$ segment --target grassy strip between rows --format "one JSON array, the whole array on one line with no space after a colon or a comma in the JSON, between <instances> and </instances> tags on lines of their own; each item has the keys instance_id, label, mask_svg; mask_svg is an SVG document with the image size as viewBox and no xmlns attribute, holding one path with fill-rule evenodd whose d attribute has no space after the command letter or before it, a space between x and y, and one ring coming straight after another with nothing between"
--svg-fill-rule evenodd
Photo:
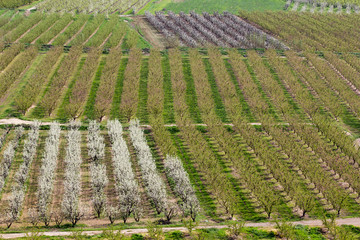
<instances>
[{"instance_id":1,"label":"grassy strip between rows","mask_svg":"<svg viewBox=\"0 0 360 240\"><path fill-rule=\"evenodd\" d=\"M110 115L111 119L119 119L120 117L120 111L121 97L123 89L123 86L124 76L127 64L129 59L127 58L123 58L121 61L120 67L118 73L118 75L115 88L113 101L112 104Z\"/></svg>"}]
</instances>

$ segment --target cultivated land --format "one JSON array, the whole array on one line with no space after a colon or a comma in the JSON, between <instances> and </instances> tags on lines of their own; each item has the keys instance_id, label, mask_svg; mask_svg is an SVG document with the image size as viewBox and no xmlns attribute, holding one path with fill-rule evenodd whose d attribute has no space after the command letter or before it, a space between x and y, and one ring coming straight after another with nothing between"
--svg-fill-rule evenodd
<instances>
[{"instance_id":1,"label":"cultivated land","mask_svg":"<svg viewBox=\"0 0 360 240\"><path fill-rule=\"evenodd\" d=\"M34 4L50 11L63 6L69 13L27 13L4 9L0 11L0 118L0 135L0 226L6 234L11 230L28 231L28 225L39 225L31 234L34 238L40 230L52 235L53 230L76 231L71 238L79 237L78 229L105 230L110 222L116 224L100 237L120 239L112 229L137 228L128 235L143 234L146 227L151 239L161 239L159 223L175 228L167 230L166 239L192 238L225 239L244 237L251 239L273 239L283 237L294 239L354 239L360 230L354 226L337 227L335 222L323 222L323 228L316 227L323 218L348 218L340 224L356 225L360 214L360 119L360 64L358 40L360 36L359 14L312 13L308 11L249 12L236 10L234 15L227 11L222 14L194 13L194 6L186 6L187 1L168 4L172 6L183 4L190 14L175 14L182 9L141 16L125 16L117 14L129 11L116 8L114 1L106 5L96 1L75 14L72 10L78 6L42 1ZM193 233L188 229L194 220L204 228ZM293 226L281 221L293 221L313 227ZM280 10L288 3L279 0ZM107 5L113 6L115 11L107 11ZM252 5L242 1L250 10ZM240 222L248 222L245 228ZM262 230L254 227L268 227Z\"/></svg>"}]
</instances>

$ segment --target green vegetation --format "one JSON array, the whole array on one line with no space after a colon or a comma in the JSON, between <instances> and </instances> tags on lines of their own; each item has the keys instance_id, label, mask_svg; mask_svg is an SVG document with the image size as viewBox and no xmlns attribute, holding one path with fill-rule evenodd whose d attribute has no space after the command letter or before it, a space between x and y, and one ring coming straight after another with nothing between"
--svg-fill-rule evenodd
<instances>
[{"instance_id":1,"label":"green vegetation","mask_svg":"<svg viewBox=\"0 0 360 240\"><path fill-rule=\"evenodd\" d=\"M222 1L212 0L196 0L198 1L190 0L186 0L178 2L172 2L164 6L160 5L163 9L170 10L176 13L182 12L189 13L190 11L194 11L198 13L207 12L211 13L215 12L219 12L228 11L234 14L237 14L239 10L254 11L268 11L266 10L274 11L278 11L282 10L285 3L283 0L226 0ZM156 10L149 9L151 12ZM157 10L163 10L158 8Z\"/></svg>"}]
</instances>

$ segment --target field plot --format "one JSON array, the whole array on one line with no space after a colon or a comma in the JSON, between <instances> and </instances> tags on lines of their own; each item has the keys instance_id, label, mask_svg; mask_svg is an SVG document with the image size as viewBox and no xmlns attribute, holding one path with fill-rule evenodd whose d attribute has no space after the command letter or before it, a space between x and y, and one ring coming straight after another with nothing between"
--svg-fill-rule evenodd
<instances>
[{"instance_id":1,"label":"field plot","mask_svg":"<svg viewBox=\"0 0 360 240\"><path fill-rule=\"evenodd\" d=\"M62 11L78 13L109 13L107 14L114 13L120 13L122 14L131 11L135 13L141 9L145 5L148 3L148 0L124 0L126 1L118 0L111 0L106 2L99 0L83 0L79 1L65 0L59 0L55 1L51 0L45 0L36 5L39 10L51 12L62 12Z\"/></svg>"},{"instance_id":2,"label":"field plot","mask_svg":"<svg viewBox=\"0 0 360 240\"><path fill-rule=\"evenodd\" d=\"M200 218L221 221L234 217L248 221L263 221L269 218L279 217L285 219L317 218L332 213L342 217L359 216L360 208L360 156L353 143L360 133L359 108L359 81L355 76L359 75L359 58L353 54L338 55L328 52L319 55L311 53L300 55L293 51L277 52L273 50L262 51L229 49L221 51L215 48L160 51L151 49L150 55L143 55L139 49L133 49L127 54L114 47L107 56L94 47L86 54L74 46L66 55L58 47L38 56L31 47L20 53L16 44L2 52L14 57L11 62L4 62L0 80L11 71L14 76L12 82L4 81L6 97L0 110L3 117L18 116L32 119L57 120L72 120L70 124L61 127L57 124L44 128L36 124L29 128L2 128L0 140L0 156L3 172L0 182L2 214L4 223L17 225L16 220L27 222L36 211L44 224L53 224L54 217L62 214L68 222L75 224L85 222L93 225L107 223L107 216L116 221L120 209L123 222L145 222L150 219L177 220L184 214L194 219ZM20 69L14 68L15 63L23 60L30 63ZM17 87L14 82L20 83L21 91L10 91ZM20 95L34 96L27 102ZM78 122L73 119L83 120L83 126Z\"/></svg>"},{"instance_id":3,"label":"field plot","mask_svg":"<svg viewBox=\"0 0 360 240\"><path fill-rule=\"evenodd\" d=\"M19 7L25 5L27 5L35 1L36 0L0 0L0 8L14 8Z\"/></svg>"},{"instance_id":4,"label":"field plot","mask_svg":"<svg viewBox=\"0 0 360 240\"><path fill-rule=\"evenodd\" d=\"M288 0L284 6L284 10L289 10L293 12L299 11L301 12L320 13L324 14L329 13L335 13L340 14L344 13L348 14L355 13L360 13L359 1L340 1L342 2L336 1L312 1L292 0Z\"/></svg>"},{"instance_id":5,"label":"field plot","mask_svg":"<svg viewBox=\"0 0 360 240\"><path fill-rule=\"evenodd\" d=\"M178 16L169 10L167 17L161 12L156 12L155 16L147 12L145 14L148 21L160 32L165 36L168 46L177 45L177 40L179 39L183 45L192 47L212 45L224 47L249 48L274 48L283 49L287 48L281 42L234 15L225 11L223 15L216 13L213 15L206 13L200 15L194 12L190 12L190 16L181 12Z\"/></svg>"},{"instance_id":6,"label":"field plot","mask_svg":"<svg viewBox=\"0 0 360 240\"><path fill-rule=\"evenodd\" d=\"M182 12L189 13L193 11L200 14L203 12L207 12L211 13L218 12L223 13L221 12L227 11L232 13L237 14L239 10L252 11L278 11L282 10L285 3L283 0L227 0L223 1L209 0L195 0L197 1L187 0L176 1L166 0L158 1L151 2L143 9L154 13L157 11L165 11L169 10L178 13ZM140 13L145 14L141 10Z\"/></svg>"},{"instance_id":7,"label":"field plot","mask_svg":"<svg viewBox=\"0 0 360 240\"><path fill-rule=\"evenodd\" d=\"M240 17L259 26L264 30L271 32L281 40L283 40L296 50L321 51L352 52L358 52L359 48L358 39L360 35L359 27L359 20L360 16L357 14L328 14L324 15L318 14L291 12L286 12L267 12L252 14L248 12L240 12Z\"/></svg>"},{"instance_id":8,"label":"field plot","mask_svg":"<svg viewBox=\"0 0 360 240\"><path fill-rule=\"evenodd\" d=\"M82 14L74 15L67 13L64 14L60 13L46 14L38 12L34 13L27 17L23 14L17 13L11 11L0 16L0 40L3 44L14 43L18 43L40 45L51 45L60 46L58 45L74 46L97 47L110 48L120 46L127 48L132 45L139 45L140 48L149 48L150 46L136 31L131 29L128 23L115 14L109 15L107 17L103 14L92 15Z\"/></svg>"}]
</instances>

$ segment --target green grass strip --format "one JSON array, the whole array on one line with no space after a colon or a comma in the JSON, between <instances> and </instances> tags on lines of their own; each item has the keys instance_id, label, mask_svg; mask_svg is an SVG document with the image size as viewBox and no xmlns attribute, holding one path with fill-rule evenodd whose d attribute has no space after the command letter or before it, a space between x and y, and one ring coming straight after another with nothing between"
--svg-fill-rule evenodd
<instances>
[{"instance_id":1,"label":"green grass strip","mask_svg":"<svg viewBox=\"0 0 360 240\"><path fill-rule=\"evenodd\" d=\"M91 88L87 101L84 112L84 114L87 118L88 119L95 119L94 108L95 103L96 99L97 91L100 84L102 72L106 63L106 57L104 57L101 61L100 63L93 82Z\"/></svg>"},{"instance_id":2,"label":"green grass strip","mask_svg":"<svg viewBox=\"0 0 360 240\"><path fill-rule=\"evenodd\" d=\"M231 80L234 85L236 92L239 98L239 100L242 106L243 113L246 117L247 116L249 122L256 122L256 118L254 116L251 111L251 109L244 97L242 90L241 90L237 80L237 78L231 65L227 59L224 59L224 61L226 68Z\"/></svg>"},{"instance_id":3,"label":"green grass strip","mask_svg":"<svg viewBox=\"0 0 360 240\"><path fill-rule=\"evenodd\" d=\"M221 121L225 123L229 123L230 122L228 117L226 111L225 107L222 101L222 98L220 94L219 90L217 86L216 81L212 68L211 64L209 60L204 58L203 60L206 72L208 76L208 80L211 88L212 93L212 97L214 101L215 105L215 111L218 116L221 120Z\"/></svg>"},{"instance_id":4,"label":"green grass strip","mask_svg":"<svg viewBox=\"0 0 360 240\"><path fill-rule=\"evenodd\" d=\"M210 148L213 152L220 165L223 169L223 171L226 175L232 185L235 192L238 198L237 205L238 209L237 210L237 214L241 214L240 215L243 220L250 221L260 221L265 219L265 217L255 212L255 210L248 198L246 193L241 189L239 181L231 174L231 170L227 165L220 154L218 149L214 146L215 142L211 140L209 136L205 134L207 132L206 128L204 128L199 132L202 132L204 138L207 142Z\"/></svg>"},{"instance_id":5,"label":"green grass strip","mask_svg":"<svg viewBox=\"0 0 360 240\"><path fill-rule=\"evenodd\" d=\"M121 97L123 89L123 85L124 77L125 72L128 61L128 58L123 58L121 61L120 67L118 72L118 76L116 82L116 83L113 100L111 108L110 117L112 119L120 119L120 111Z\"/></svg>"},{"instance_id":6,"label":"green grass strip","mask_svg":"<svg viewBox=\"0 0 360 240\"><path fill-rule=\"evenodd\" d=\"M265 100L269 107L269 114L271 114L274 118L276 121L281 122L279 115L277 114L275 109L271 101L266 94L262 88L260 81L258 80L254 71L248 62L247 58L246 60L245 58L244 61L251 76L255 83L258 87L259 91L261 94L264 100Z\"/></svg>"},{"instance_id":7,"label":"green grass strip","mask_svg":"<svg viewBox=\"0 0 360 240\"><path fill-rule=\"evenodd\" d=\"M69 85L67 91L59 108L58 107L57 115L57 119L61 120L62 121L66 121L68 117L65 110L66 105L68 105L70 101L70 97L72 92L72 89L75 84L75 83L78 78L85 63L86 59L86 57L82 57L75 76L74 76ZM55 109L54 111L56 111Z\"/></svg>"},{"instance_id":8,"label":"green grass strip","mask_svg":"<svg viewBox=\"0 0 360 240\"><path fill-rule=\"evenodd\" d=\"M194 81L191 72L191 68L189 59L185 58L182 59L183 67L184 78L186 82L186 102L189 107L189 109L191 117L195 123L202 123L200 111L198 106L196 93Z\"/></svg>"},{"instance_id":9,"label":"green grass strip","mask_svg":"<svg viewBox=\"0 0 360 240\"><path fill-rule=\"evenodd\" d=\"M167 124L175 123L174 109L173 102L172 84L171 79L171 75L169 59L167 54L163 57L162 62L163 80L164 100L164 113L163 111L164 117L164 122Z\"/></svg>"},{"instance_id":10,"label":"green grass strip","mask_svg":"<svg viewBox=\"0 0 360 240\"><path fill-rule=\"evenodd\" d=\"M217 218L216 213L216 206L214 201L211 197L198 172L194 166L189 155L186 150L185 146L184 146L182 141L178 134L179 131L177 127L167 128L171 133L172 138L174 143L178 150L178 155L182 161L184 168L189 175L190 181L194 189L201 206L206 215L212 218Z\"/></svg>"},{"instance_id":11,"label":"green grass strip","mask_svg":"<svg viewBox=\"0 0 360 240\"><path fill-rule=\"evenodd\" d=\"M148 99L148 88L147 90L148 84L149 63L149 58L143 58L142 61L140 73L139 94L139 98L137 110L137 116L140 120L141 123L148 123L147 101Z\"/></svg>"},{"instance_id":12,"label":"green grass strip","mask_svg":"<svg viewBox=\"0 0 360 240\"><path fill-rule=\"evenodd\" d=\"M293 108L297 114L301 117L301 119L305 120L306 118L304 111L302 110L294 100L290 94L287 90L283 83L279 78L276 72L272 66L269 63L267 59L263 59L264 65L269 69L271 74L272 74L274 80L280 85L284 92L285 97L287 98L289 103Z\"/></svg>"}]
</instances>

